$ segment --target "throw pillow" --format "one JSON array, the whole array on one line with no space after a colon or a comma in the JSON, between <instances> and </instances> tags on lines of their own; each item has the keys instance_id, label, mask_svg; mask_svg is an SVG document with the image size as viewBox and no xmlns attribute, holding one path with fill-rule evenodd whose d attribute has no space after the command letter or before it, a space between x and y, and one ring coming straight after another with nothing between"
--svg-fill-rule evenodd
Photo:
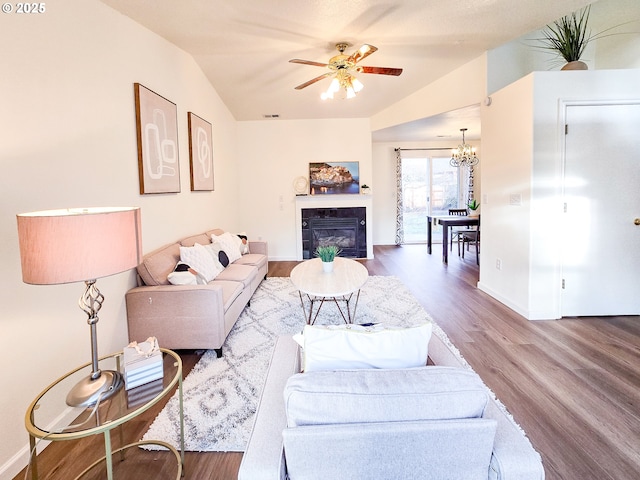
<instances>
[{"instance_id":1,"label":"throw pillow","mask_svg":"<svg viewBox=\"0 0 640 480\"><path fill-rule=\"evenodd\" d=\"M239 247L241 255L244 255L250 253L249 249L248 238L245 232L237 233L237 237L241 240L240 241Z\"/></svg>"},{"instance_id":2,"label":"throw pillow","mask_svg":"<svg viewBox=\"0 0 640 480\"><path fill-rule=\"evenodd\" d=\"M409 368L427 365L428 345L432 331L431 322L416 326L404 328L388 327L381 325L365 326L355 325L333 326L324 326L306 325L303 332L303 367L305 372L328 370L358 369L376 368L380 369Z\"/></svg>"},{"instance_id":3,"label":"throw pillow","mask_svg":"<svg viewBox=\"0 0 640 480\"><path fill-rule=\"evenodd\" d=\"M204 277L187 264L179 261L173 271L168 275L167 280L173 285L190 285L205 284L207 283Z\"/></svg>"},{"instance_id":4,"label":"throw pillow","mask_svg":"<svg viewBox=\"0 0 640 480\"><path fill-rule=\"evenodd\" d=\"M200 244L196 243L193 247L180 247L180 255L181 261L189 265L203 276L207 282L211 282L219 272L210 253Z\"/></svg>"},{"instance_id":5,"label":"throw pillow","mask_svg":"<svg viewBox=\"0 0 640 480\"><path fill-rule=\"evenodd\" d=\"M228 232L226 232L218 236L212 233L212 243L219 243L222 249L226 254L228 258L230 263L232 263L236 260L242 257L241 256L239 245L240 240L238 236L233 235Z\"/></svg>"},{"instance_id":6,"label":"throw pillow","mask_svg":"<svg viewBox=\"0 0 640 480\"><path fill-rule=\"evenodd\" d=\"M220 250L218 256L219 261L223 266L225 268L230 264L229 259L224 250Z\"/></svg>"},{"instance_id":7,"label":"throw pillow","mask_svg":"<svg viewBox=\"0 0 640 480\"><path fill-rule=\"evenodd\" d=\"M226 255L222 249L221 245L217 242L204 245L204 247L209 253L212 257L217 270L218 270L218 274L224 270L228 265L228 260L223 262L223 258L226 258Z\"/></svg>"}]
</instances>

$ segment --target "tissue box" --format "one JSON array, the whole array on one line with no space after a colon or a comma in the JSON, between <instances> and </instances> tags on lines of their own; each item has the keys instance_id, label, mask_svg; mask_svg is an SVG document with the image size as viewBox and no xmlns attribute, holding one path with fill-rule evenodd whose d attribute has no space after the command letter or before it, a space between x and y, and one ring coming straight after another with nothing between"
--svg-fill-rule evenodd
<instances>
[{"instance_id":1,"label":"tissue box","mask_svg":"<svg viewBox=\"0 0 640 480\"><path fill-rule=\"evenodd\" d=\"M145 341L140 343L136 342L132 342L125 348L123 353L124 361L124 371L125 389L128 390L136 387L159 379L163 377L163 356L155 337L150 337Z\"/></svg>"}]
</instances>

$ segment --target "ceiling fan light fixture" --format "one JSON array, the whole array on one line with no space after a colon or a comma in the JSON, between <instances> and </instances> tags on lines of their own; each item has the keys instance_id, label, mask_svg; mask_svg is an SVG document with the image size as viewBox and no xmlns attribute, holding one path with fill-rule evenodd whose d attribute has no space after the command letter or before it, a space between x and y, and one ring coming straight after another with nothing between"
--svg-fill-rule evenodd
<instances>
[{"instance_id":1,"label":"ceiling fan light fixture","mask_svg":"<svg viewBox=\"0 0 640 480\"><path fill-rule=\"evenodd\" d=\"M336 47L340 54L331 58L328 63L322 63L314 61L295 59L288 61L292 63L324 67L328 67L329 71L295 87L296 90L300 90L309 86L328 77L333 77L332 81L327 91L320 95L323 100L334 98L334 94L343 91L340 98L354 98L365 86L353 75L354 73L377 74L397 76L402 73L402 69L399 68L360 66L356 64L378 50L375 46L364 44L355 52L351 56L344 53L349 44L345 43L337 43Z\"/></svg>"},{"instance_id":2,"label":"ceiling fan light fixture","mask_svg":"<svg viewBox=\"0 0 640 480\"><path fill-rule=\"evenodd\" d=\"M347 99L354 98L356 95L356 93L353 88L349 86L346 90L346 97Z\"/></svg>"},{"instance_id":3,"label":"ceiling fan light fixture","mask_svg":"<svg viewBox=\"0 0 640 480\"><path fill-rule=\"evenodd\" d=\"M351 84L352 84L353 89L355 92L356 93L360 92L364 87L364 86L356 77L352 76Z\"/></svg>"}]
</instances>

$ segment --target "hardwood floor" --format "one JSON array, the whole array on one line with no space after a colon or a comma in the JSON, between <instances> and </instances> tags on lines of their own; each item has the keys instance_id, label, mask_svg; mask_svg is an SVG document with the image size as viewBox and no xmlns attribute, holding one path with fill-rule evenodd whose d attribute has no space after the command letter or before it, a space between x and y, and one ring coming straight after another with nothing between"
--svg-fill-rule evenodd
<instances>
[{"instance_id":1,"label":"hardwood floor","mask_svg":"<svg viewBox=\"0 0 640 480\"><path fill-rule=\"evenodd\" d=\"M394 275L402 280L521 425L542 457L547 480L632 480L640 477L640 316L594 317L530 322L477 289L478 272L473 251L463 260L453 253L447 266L443 265L438 254L428 255L424 245L401 246L378 246L374 248L375 259L363 261L371 275ZM52 444L37 459L42 479L71 479L83 469L76 458L97 458L103 454L102 437ZM124 462L116 462L116 479L175 478L175 462L165 452L146 452L135 449ZM236 479L242 453L186 453L186 479ZM158 406L124 427L125 443L139 439L162 407ZM297 262L270 262L269 276L287 276ZM199 359L198 352L180 351L187 372ZM92 478L106 478L105 474L97 472ZM24 471L14 479L24 478Z\"/></svg>"}]
</instances>

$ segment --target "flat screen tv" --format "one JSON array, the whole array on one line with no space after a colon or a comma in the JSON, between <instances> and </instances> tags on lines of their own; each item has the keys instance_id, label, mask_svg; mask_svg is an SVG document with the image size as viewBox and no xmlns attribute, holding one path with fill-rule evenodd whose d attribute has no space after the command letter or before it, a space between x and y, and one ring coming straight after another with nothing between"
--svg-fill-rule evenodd
<instances>
[{"instance_id":1,"label":"flat screen tv","mask_svg":"<svg viewBox=\"0 0 640 480\"><path fill-rule=\"evenodd\" d=\"M324 162L320 163L309 163L309 192L311 195L332 194L360 194L359 177L359 162Z\"/></svg>"}]
</instances>

